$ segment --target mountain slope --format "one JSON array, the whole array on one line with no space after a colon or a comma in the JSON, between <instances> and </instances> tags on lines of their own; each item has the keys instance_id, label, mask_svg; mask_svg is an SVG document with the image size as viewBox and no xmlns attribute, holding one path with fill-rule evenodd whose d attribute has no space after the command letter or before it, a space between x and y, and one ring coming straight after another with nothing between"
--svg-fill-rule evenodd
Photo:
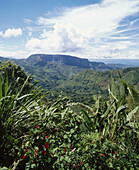
<instances>
[{"instance_id":1,"label":"mountain slope","mask_svg":"<svg viewBox=\"0 0 139 170\"><path fill-rule=\"evenodd\" d=\"M91 70L87 69L78 74L72 78L69 79L65 81L62 85L58 86L55 90L58 94L61 90L62 91L64 96L68 96L74 101L79 101L87 104L91 104L93 101L93 95L100 95L106 98L108 95L108 85L111 84L111 75L112 75L114 80L116 83L116 84L120 81L119 76L117 70L102 72L98 72ZM119 70L123 80L124 80L129 84L134 84L134 85L139 91L139 67L134 67L136 68L128 68L121 70Z\"/></svg>"},{"instance_id":2,"label":"mountain slope","mask_svg":"<svg viewBox=\"0 0 139 170\"><path fill-rule=\"evenodd\" d=\"M87 59L84 59L72 56L66 55L57 55L41 54L33 54L35 55L31 55L27 60L27 62L28 62L34 65L38 65L42 66L46 65L50 63L60 63L70 66L76 66L80 68L86 69L101 70L106 69L110 70L113 68L108 66L102 62L91 62Z\"/></svg>"},{"instance_id":3,"label":"mountain slope","mask_svg":"<svg viewBox=\"0 0 139 170\"><path fill-rule=\"evenodd\" d=\"M76 57L64 55L57 55L39 54L35 54L26 59L19 60L11 59L16 63L23 67L25 71L32 75L34 81L39 80L38 86L40 86L46 91L51 91L53 95L49 99L55 98L62 92L63 96L68 96L74 101L79 101L90 105L93 101L93 95L102 95L106 98L108 93L107 88L111 81L111 73L115 81L119 81L119 76L117 72L114 67L115 66L110 67L105 64L101 62L91 62L86 59L83 59ZM133 68L129 68L121 70L120 71L123 79L130 84L134 84L137 87L139 87L139 67L135 68L131 67ZM0 58L3 61L9 59Z\"/></svg>"},{"instance_id":4,"label":"mountain slope","mask_svg":"<svg viewBox=\"0 0 139 170\"><path fill-rule=\"evenodd\" d=\"M11 59L17 64L18 64L24 68L26 72L27 72L33 76L33 79L34 81L39 80L38 86L40 86L47 91L52 89L58 86L64 82L65 80L74 76L85 69L90 69L98 71L112 70L113 68L114 67L110 67L105 64L101 62L91 62L87 59L82 59L77 57L66 55L59 55L41 54L35 54L30 56L26 59L19 59L21 60ZM0 60L8 60L6 59L0 58Z\"/></svg>"}]
</instances>

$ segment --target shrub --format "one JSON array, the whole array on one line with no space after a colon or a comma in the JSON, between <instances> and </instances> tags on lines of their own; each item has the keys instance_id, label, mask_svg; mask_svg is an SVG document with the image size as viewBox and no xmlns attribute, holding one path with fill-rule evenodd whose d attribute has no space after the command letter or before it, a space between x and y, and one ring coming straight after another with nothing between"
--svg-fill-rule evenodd
<instances>
[{"instance_id":1,"label":"shrub","mask_svg":"<svg viewBox=\"0 0 139 170\"><path fill-rule=\"evenodd\" d=\"M0 134L0 165L3 166L11 166L13 162L17 160L18 158L18 154L20 150L22 145L22 141L24 137L24 132L26 132L32 125L34 121L38 116L37 116L38 112L36 111L40 109L39 102L41 99L41 97L39 89L37 89L31 92L31 91L25 94L23 92L26 85L28 83L29 77L27 77L23 84L18 85L18 81L20 78L15 79L14 75L14 71L12 75L14 78L12 82L12 78L9 82L8 71L10 71L6 69L6 66L3 67L5 68L1 68L0 77L0 129L1 127ZM17 90L15 90L15 87L17 87Z\"/></svg>"},{"instance_id":2,"label":"shrub","mask_svg":"<svg viewBox=\"0 0 139 170\"><path fill-rule=\"evenodd\" d=\"M41 95L41 91L38 89L30 91L26 94L22 93L29 79L29 76L19 88L15 92L14 88L18 82L18 78L13 82L9 82L9 76L5 68L4 71L0 76L0 125L1 129L0 134L0 166L8 166L9 169L62 169L89 169L87 170L96 169L137 169L138 165L138 132L139 128L136 116L139 107L137 102L135 102L135 108L129 107L132 100L136 101L130 87L122 80L121 80L123 87L119 91L115 89L113 78L111 87L108 88L110 99L107 101L100 97L93 97L96 102L92 108L81 103L72 103L66 98L58 98L56 102L50 106L47 107L42 100L45 95ZM130 104L128 101L130 98Z\"/></svg>"}]
</instances>

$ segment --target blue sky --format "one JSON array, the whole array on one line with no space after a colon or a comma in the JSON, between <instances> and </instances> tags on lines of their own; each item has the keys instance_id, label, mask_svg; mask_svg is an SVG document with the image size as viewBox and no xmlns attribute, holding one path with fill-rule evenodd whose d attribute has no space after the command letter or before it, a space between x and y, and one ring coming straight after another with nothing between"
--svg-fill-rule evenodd
<instances>
[{"instance_id":1,"label":"blue sky","mask_svg":"<svg viewBox=\"0 0 139 170\"><path fill-rule=\"evenodd\" d=\"M0 56L6 57L23 58L27 58L29 55L37 53L58 54L67 54L89 59L98 58L96 59L105 58L115 58L119 59L123 58L128 59L139 59L139 0L0 0Z\"/></svg>"}]
</instances>

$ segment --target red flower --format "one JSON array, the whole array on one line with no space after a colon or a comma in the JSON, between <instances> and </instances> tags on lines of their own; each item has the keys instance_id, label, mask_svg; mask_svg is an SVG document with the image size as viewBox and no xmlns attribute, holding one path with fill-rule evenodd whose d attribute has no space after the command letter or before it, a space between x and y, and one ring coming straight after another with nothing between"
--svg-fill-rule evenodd
<instances>
[{"instance_id":1,"label":"red flower","mask_svg":"<svg viewBox=\"0 0 139 170\"><path fill-rule=\"evenodd\" d=\"M56 128L53 129L56 130Z\"/></svg>"},{"instance_id":2,"label":"red flower","mask_svg":"<svg viewBox=\"0 0 139 170\"><path fill-rule=\"evenodd\" d=\"M49 135L48 135L44 138L49 138Z\"/></svg>"},{"instance_id":3,"label":"red flower","mask_svg":"<svg viewBox=\"0 0 139 170\"><path fill-rule=\"evenodd\" d=\"M27 134L30 135L30 134L31 133Z\"/></svg>"},{"instance_id":4,"label":"red flower","mask_svg":"<svg viewBox=\"0 0 139 170\"><path fill-rule=\"evenodd\" d=\"M66 148L64 148L65 153L66 152Z\"/></svg>"},{"instance_id":5,"label":"red flower","mask_svg":"<svg viewBox=\"0 0 139 170\"><path fill-rule=\"evenodd\" d=\"M82 161L81 160L80 165L82 165Z\"/></svg>"},{"instance_id":6,"label":"red flower","mask_svg":"<svg viewBox=\"0 0 139 170\"><path fill-rule=\"evenodd\" d=\"M115 153L116 155L116 152Z\"/></svg>"},{"instance_id":7,"label":"red flower","mask_svg":"<svg viewBox=\"0 0 139 170\"><path fill-rule=\"evenodd\" d=\"M45 144L44 145L47 150L49 148L49 144L48 142Z\"/></svg>"},{"instance_id":8,"label":"red flower","mask_svg":"<svg viewBox=\"0 0 139 170\"><path fill-rule=\"evenodd\" d=\"M45 151L42 152L46 155L47 152Z\"/></svg>"},{"instance_id":9,"label":"red flower","mask_svg":"<svg viewBox=\"0 0 139 170\"><path fill-rule=\"evenodd\" d=\"M101 155L104 156L104 154Z\"/></svg>"},{"instance_id":10,"label":"red flower","mask_svg":"<svg viewBox=\"0 0 139 170\"><path fill-rule=\"evenodd\" d=\"M26 157L26 155L24 155L23 158L24 160Z\"/></svg>"},{"instance_id":11,"label":"red flower","mask_svg":"<svg viewBox=\"0 0 139 170\"><path fill-rule=\"evenodd\" d=\"M42 133L45 134L45 133L46 132Z\"/></svg>"},{"instance_id":12,"label":"red flower","mask_svg":"<svg viewBox=\"0 0 139 170\"><path fill-rule=\"evenodd\" d=\"M102 150L101 148L100 150Z\"/></svg>"},{"instance_id":13,"label":"red flower","mask_svg":"<svg viewBox=\"0 0 139 170\"><path fill-rule=\"evenodd\" d=\"M39 149L36 150L39 151Z\"/></svg>"},{"instance_id":14,"label":"red flower","mask_svg":"<svg viewBox=\"0 0 139 170\"><path fill-rule=\"evenodd\" d=\"M26 152L28 152L28 149L26 149Z\"/></svg>"},{"instance_id":15,"label":"red flower","mask_svg":"<svg viewBox=\"0 0 139 170\"><path fill-rule=\"evenodd\" d=\"M36 125L37 128L40 128L38 127L40 126Z\"/></svg>"},{"instance_id":16,"label":"red flower","mask_svg":"<svg viewBox=\"0 0 139 170\"><path fill-rule=\"evenodd\" d=\"M53 153L52 153L53 155L55 154Z\"/></svg>"},{"instance_id":17,"label":"red flower","mask_svg":"<svg viewBox=\"0 0 139 170\"><path fill-rule=\"evenodd\" d=\"M79 168L78 164L77 167L78 168Z\"/></svg>"}]
</instances>

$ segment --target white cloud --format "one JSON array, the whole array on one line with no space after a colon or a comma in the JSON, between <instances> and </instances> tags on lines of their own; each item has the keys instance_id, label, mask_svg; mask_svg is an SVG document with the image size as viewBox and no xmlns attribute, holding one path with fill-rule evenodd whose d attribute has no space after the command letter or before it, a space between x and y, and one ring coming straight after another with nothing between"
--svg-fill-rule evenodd
<instances>
[{"instance_id":1,"label":"white cloud","mask_svg":"<svg viewBox=\"0 0 139 170\"><path fill-rule=\"evenodd\" d=\"M55 52L72 52L79 51L84 47L84 43L85 41L82 36L75 31L70 24L66 26L61 24L56 24L54 27L54 31L48 31L48 32L44 29L42 34L39 36L44 39L41 39L33 38L27 42L26 47L28 50L32 51L36 50L38 51Z\"/></svg>"},{"instance_id":2,"label":"white cloud","mask_svg":"<svg viewBox=\"0 0 139 170\"><path fill-rule=\"evenodd\" d=\"M69 23L73 25L75 29L83 35L89 37L99 37L101 38L112 32L116 30L116 29L119 25L120 21L127 16L131 15L139 11L139 7L137 7L138 2L135 0L123 0L125 1L117 0L105 0L100 4L90 5L82 7L72 9L68 9L60 16L52 18L46 18L40 17L37 22L40 25L55 25L56 23L68 25Z\"/></svg>"},{"instance_id":3,"label":"white cloud","mask_svg":"<svg viewBox=\"0 0 139 170\"><path fill-rule=\"evenodd\" d=\"M30 24L32 23L32 20L28 19L23 19L24 23L29 25Z\"/></svg>"},{"instance_id":4,"label":"white cloud","mask_svg":"<svg viewBox=\"0 0 139 170\"><path fill-rule=\"evenodd\" d=\"M118 30L122 21L128 16L136 14L139 10L139 1L135 0L123 0L125 1L117 0L103 0L100 4L90 5L85 6L76 8L69 9L65 9L63 13L59 14L58 16L46 18L42 17L38 17L37 24L40 26L45 26L46 28L41 33L39 38L33 38L28 41L25 47L30 51L34 52L35 51L48 53L62 53L60 52L86 57L100 56L100 57L104 56L119 57L123 58L129 55L130 51L130 47L135 45L130 41L134 35L131 36L125 35L118 36L122 33L126 33L129 29L131 31L135 29L131 27L131 23L125 25L130 27ZM137 57L138 51L134 50L136 54L131 56ZM117 41L112 43L111 40L115 40ZM51 31L46 29L48 28L50 29L51 26ZM106 41L110 41L111 43L109 43Z\"/></svg>"},{"instance_id":5,"label":"white cloud","mask_svg":"<svg viewBox=\"0 0 139 170\"><path fill-rule=\"evenodd\" d=\"M40 38L47 38L49 33L47 33L49 32L45 30L47 29L43 29L43 33L41 33Z\"/></svg>"},{"instance_id":6,"label":"white cloud","mask_svg":"<svg viewBox=\"0 0 139 170\"><path fill-rule=\"evenodd\" d=\"M32 36L32 32L29 32L28 35L30 38Z\"/></svg>"},{"instance_id":7,"label":"white cloud","mask_svg":"<svg viewBox=\"0 0 139 170\"><path fill-rule=\"evenodd\" d=\"M119 58L128 59L138 59L139 55L139 49L133 49L128 50L127 48L129 45L128 43L122 42L121 43L117 44L119 43L111 43L105 44L99 47L91 47L89 48L81 54L77 56L79 56L85 58L91 59L92 58L100 59L105 58L114 58L121 59ZM92 53L92 55L89 54Z\"/></svg>"},{"instance_id":8,"label":"white cloud","mask_svg":"<svg viewBox=\"0 0 139 170\"><path fill-rule=\"evenodd\" d=\"M130 22L131 27L134 23L135 23L139 21L139 18L136 19Z\"/></svg>"},{"instance_id":9,"label":"white cloud","mask_svg":"<svg viewBox=\"0 0 139 170\"><path fill-rule=\"evenodd\" d=\"M1 57L10 58L14 58L19 59L26 58L30 55L32 54L27 52L28 51L21 50L17 50L13 52L14 51L9 51L2 49L0 49L0 55Z\"/></svg>"},{"instance_id":10,"label":"white cloud","mask_svg":"<svg viewBox=\"0 0 139 170\"><path fill-rule=\"evenodd\" d=\"M0 36L2 36L4 38L17 37L21 35L22 35L22 29L20 28L14 29L16 28L11 28L13 29L8 29L4 32L6 33L0 32Z\"/></svg>"}]
</instances>

